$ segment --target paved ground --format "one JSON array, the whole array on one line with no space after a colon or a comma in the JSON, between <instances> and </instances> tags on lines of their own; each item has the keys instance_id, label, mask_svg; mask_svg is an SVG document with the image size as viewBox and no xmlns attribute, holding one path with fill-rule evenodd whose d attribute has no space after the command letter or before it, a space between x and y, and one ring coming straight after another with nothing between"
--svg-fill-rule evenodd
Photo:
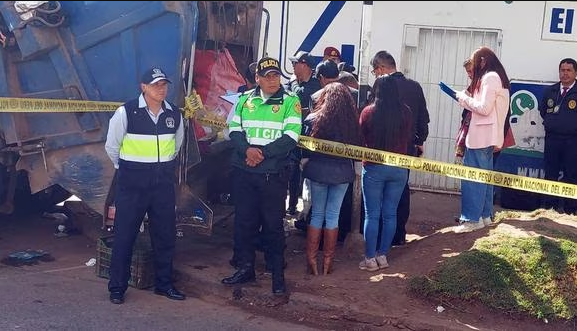
<instances>
[{"instance_id":1,"label":"paved ground","mask_svg":"<svg viewBox=\"0 0 577 331\"><path fill-rule=\"evenodd\" d=\"M261 322L276 329L305 328L360 330L406 329L415 330L554 330L568 329L566 325L548 324L526 318L514 317L473 304L457 307L446 305L443 313L436 312L439 302L427 302L406 293L407 282L412 276L425 274L434 269L438 263L459 252L469 249L476 239L487 234L489 229L458 235L448 231L459 210L459 196L443 195L419 192L412 195L412 210L409 224L410 242L404 247L394 248L389 257L390 268L371 273L357 269L361 253L338 246L334 274L314 277L305 273L304 252L305 236L294 228L287 242L286 256L288 263L286 274L289 296L275 299L270 293L270 277L265 275L262 254L257 254L257 282L241 287L226 287L219 282L234 271L228 264L232 250L232 207L216 206L215 224L211 237L196 234L186 229L178 240L176 261L176 285L194 299L181 303L168 302L146 290L128 289L126 307L113 313L107 300L106 280L95 276L93 267L87 267L83 264L96 255L95 241L86 238L99 233L91 227L90 213L77 208L75 222L81 225L85 234L59 238L53 235L55 228L54 221L38 217L20 220L16 219L0 222L0 259L17 250L40 249L49 251L56 260L22 268L0 265L0 278L3 290L1 309L11 308L12 322L37 311L37 307L51 306L38 316L58 328L63 318L50 322L52 314L61 311L77 320L75 326L82 326L82 320L105 321L89 325L88 329L129 316L132 308L136 315L151 323L158 319L160 324L151 324L161 329L165 322L185 323L188 315L196 314L197 306L210 305L201 313L210 320L222 314L233 314L232 330L237 317L240 330L246 321L258 320L258 324L248 324L247 329L258 329ZM18 305L10 306L11 296L19 297L19 286L29 292ZM39 274L46 280L29 282L21 275ZM69 305L48 303L55 292ZM10 287L10 279L17 279L17 287ZM211 312L215 304L219 306L218 312ZM202 326L212 330L213 325ZM240 315L239 307L246 315ZM229 329L228 323L221 328ZM31 329L34 324L25 324ZM14 328L18 324L8 324Z\"/></svg>"},{"instance_id":2,"label":"paved ground","mask_svg":"<svg viewBox=\"0 0 577 331\"><path fill-rule=\"evenodd\" d=\"M217 296L194 297L194 293L190 292L186 301L172 301L146 290L128 289L125 305L114 305L109 302L106 287L106 279L95 277L95 267L85 265L95 254L95 247L92 241L83 236L55 237L53 221L37 217L17 217L9 220L0 219L0 256L4 259L0 265L0 330L264 330L313 330L302 323L292 323L253 313L230 304L227 300ZM5 259L9 254L27 249L42 250L50 254L30 265L14 265L15 260Z\"/></svg>"}]
</instances>

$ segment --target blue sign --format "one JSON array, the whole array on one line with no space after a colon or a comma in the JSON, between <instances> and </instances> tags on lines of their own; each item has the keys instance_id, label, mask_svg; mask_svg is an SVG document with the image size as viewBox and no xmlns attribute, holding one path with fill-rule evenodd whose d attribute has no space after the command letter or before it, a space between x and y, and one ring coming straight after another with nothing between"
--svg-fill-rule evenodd
<instances>
[{"instance_id":1,"label":"blue sign","mask_svg":"<svg viewBox=\"0 0 577 331\"><path fill-rule=\"evenodd\" d=\"M495 168L498 171L530 177L539 178L544 178L543 152L544 152L545 133L542 120L538 108L539 103L542 98L545 88L550 85L539 82L511 81L511 108L510 123L514 141L514 145L503 150L498 158Z\"/></svg>"},{"instance_id":2,"label":"blue sign","mask_svg":"<svg viewBox=\"0 0 577 331\"><path fill-rule=\"evenodd\" d=\"M511 81L511 108L510 123L514 139L514 145L503 150L498 157L494 170L527 177L544 178L545 174L543 157L545 133L538 107L545 89L550 83L519 81ZM500 207L523 210L533 210L539 208L541 204L541 194L505 188L497 188L500 193Z\"/></svg>"}]
</instances>

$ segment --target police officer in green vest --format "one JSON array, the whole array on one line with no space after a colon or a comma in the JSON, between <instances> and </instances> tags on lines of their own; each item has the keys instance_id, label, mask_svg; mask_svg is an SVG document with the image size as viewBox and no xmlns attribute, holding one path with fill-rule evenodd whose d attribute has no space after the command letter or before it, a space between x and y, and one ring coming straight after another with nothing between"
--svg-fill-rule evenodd
<instances>
[{"instance_id":1,"label":"police officer in green vest","mask_svg":"<svg viewBox=\"0 0 577 331\"><path fill-rule=\"evenodd\" d=\"M283 224L288 178L287 168L288 164L288 153L296 146L301 130L301 105L297 96L284 90L280 83L281 71L278 60L267 57L258 60L255 77L258 87L244 93L240 98L229 126L231 141L234 147L232 158L234 185L233 186L235 209L235 236L239 265L237 271L230 277L222 279L222 283L230 285L254 281L255 243L261 227L265 243L265 253L270 259L272 270L272 292L276 295L284 295L286 291L284 279L284 255L285 241Z\"/></svg>"},{"instance_id":2,"label":"police officer in green vest","mask_svg":"<svg viewBox=\"0 0 577 331\"><path fill-rule=\"evenodd\" d=\"M172 286L172 264L176 241L175 182L176 157L183 142L183 120L179 109L173 104L165 101L170 81L160 68L152 68L143 74L140 85L142 92L139 98L129 101L117 109L110 120L105 148L117 172L117 179L115 199L116 211L114 229L115 235L110 265L110 279L108 285L111 303L122 304L128 284L133 247L143 218L148 214L151 240L154 252L155 288L154 293L175 300L184 300L186 296Z\"/></svg>"}]
</instances>

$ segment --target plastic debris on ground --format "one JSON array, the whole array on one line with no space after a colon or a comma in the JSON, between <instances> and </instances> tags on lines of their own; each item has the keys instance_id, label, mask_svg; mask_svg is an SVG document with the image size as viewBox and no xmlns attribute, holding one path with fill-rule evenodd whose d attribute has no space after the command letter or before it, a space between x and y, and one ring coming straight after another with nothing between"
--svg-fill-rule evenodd
<instances>
[{"instance_id":1,"label":"plastic debris on ground","mask_svg":"<svg viewBox=\"0 0 577 331\"><path fill-rule=\"evenodd\" d=\"M87 266L95 266L96 264L96 258L92 258L88 260L85 264Z\"/></svg>"},{"instance_id":2,"label":"plastic debris on ground","mask_svg":"<svg viewBox=\"0 0 577 331\"><path fill-rule=\"evenodd\" d=\"M63 224L59 224L56 228L54 234L54 236L59 238L71 236L69 235L78 235L82 233L79 229L72 227L67 227L67 226Z\"/></svg>"},{"instance_id":3,"label":"plastic debris on ground","mask_svg":"<svg viewBox=\"0 0 577 331\"><path fill-rule=\"evenodd\" d=\"M2 259L0 262L7 265L14 266L31 265L36 264L40 261L45 262L50 262L55 260L48 252L41 250L32 250L28 249L30 250L19 251L9 254L7 258Z\"/></svg>"},{"instance_id":4,"label":"plastic debris on ground","mask_svg":"<svg viewBox=\"0 0 577 331\"><path fill-rule=\"evenodd\" d=\"M66 232L66 226L62 224L61 224L59 225L58 225L54 234L57 237L66 237L69 235Z\"/></svg>"}]
</instances>

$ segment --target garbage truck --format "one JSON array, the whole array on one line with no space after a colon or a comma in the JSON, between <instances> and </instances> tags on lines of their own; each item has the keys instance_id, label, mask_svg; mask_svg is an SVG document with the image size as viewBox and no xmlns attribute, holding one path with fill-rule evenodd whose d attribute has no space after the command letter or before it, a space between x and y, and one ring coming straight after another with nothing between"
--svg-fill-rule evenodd
<instances>
[{"instance_id":1,"label":"garbage truck","mask_svg":"<svg viewBox=\"0 0 577 331\"><path fill-rule=\"evenodd\" d=\"M204 57L202 64L220 68L211 58L225 54L233 65L231 71L242 80L242 75L234 68L243 68L256 59L263 11L262 2L254 1L118 1L114 2L94 1L1 1L0 9L0 215L13 213L16 208L46 208L73 195L104 217L115 170L104 149L109 120L118 105L139 95L141 74L151 66L160 66L173 81L167 99L182 107L195 85L208 85L208 93L220 93L210 90L216 87L194 79L196 56ZM190 125L185 148L188 152L184 161L190 186L201 198L211 175L207 169L218 170L227 151L226 143L200 125ZM91 107L103 103L110 107ZM204 111L213 112L205 104Z\"/></svg>"}]
</instances>

